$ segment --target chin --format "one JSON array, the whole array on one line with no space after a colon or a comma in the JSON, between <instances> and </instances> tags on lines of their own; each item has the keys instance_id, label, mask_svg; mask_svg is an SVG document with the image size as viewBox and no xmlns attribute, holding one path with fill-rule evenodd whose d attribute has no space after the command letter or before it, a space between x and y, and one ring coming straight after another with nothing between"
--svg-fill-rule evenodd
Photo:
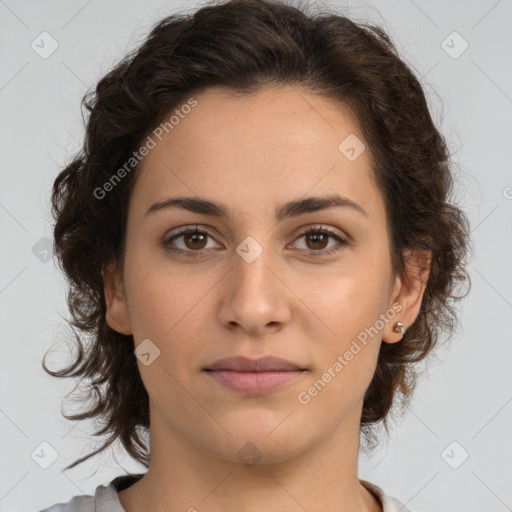
<instances>
[{"instance_id":1,"label":"chin","mask_svg":"<svg viewBox=\"0 0 512 512\"><path fill-rule=\"evenodd\" d=\"M291 459L305 451L309 445L314 443L312 439L301 439L299 428L285 428L281 422L283 418L282 417L277 421L271 421L273 427L269 427L269 422L258 423L254 422L249 428L245 425L231 425L226 428L232 436L227 433L220 437L204 439L203 446L211 455L229 462L239 463L249 467L280 463Z\"/></svg>"}]
</instances>

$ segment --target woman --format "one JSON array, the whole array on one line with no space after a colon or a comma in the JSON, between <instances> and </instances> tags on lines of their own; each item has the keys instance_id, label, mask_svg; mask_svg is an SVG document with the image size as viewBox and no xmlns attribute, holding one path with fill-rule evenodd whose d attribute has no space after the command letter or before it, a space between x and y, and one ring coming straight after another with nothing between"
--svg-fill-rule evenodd
<instances>
[{"instance_id":1,"label":"woman","mask_svg":"<svg viewBox=\"0 0 512 512\"><path fill-rule=\"evenodd\" d=\"M120 438L128 453L148 467L144 474L122 476L96 490L95 496L75 496L70 502L49 507L46 512L98 509L113 512L200 510L294 510L403 511L407 507L375 484L358 479L358 456L361 433L367 452L377 445L376 426L388 422L394 400L406 407L415 386L415 366L432 351L442 331L454 329L456 288L469 281L464 265L468 241L468 222L462 211L450 202L452 179L444 139L433 124L421 86L381 28L355 23L338 14L311 15L279 1L238 0L201 8L192 16L169 16L156 25L144 43L107 74L84 104L90 112L83 151L56 177L52 199L56 253L70 283L69 300L74 327L93 336L87 348L77 335L80 351L75 365L51 375L92 377L95 407L70 419L102 418L109 437L102 447L68 467L77 465ZM149 434L149 448L141 435Z\"/></svg>"}]
</instances>

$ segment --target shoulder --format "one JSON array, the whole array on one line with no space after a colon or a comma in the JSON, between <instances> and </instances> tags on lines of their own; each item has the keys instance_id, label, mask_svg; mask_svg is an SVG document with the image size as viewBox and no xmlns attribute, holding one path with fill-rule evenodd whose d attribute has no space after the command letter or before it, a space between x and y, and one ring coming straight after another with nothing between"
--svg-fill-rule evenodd
<instances>
[{"instance_id":1,"label":"shoulder","mask_svg":"<svg viewBox=\"0 0 512 512\"><path fill-rule=\"evenodd\" d=\"M127 487L144 475L124 475L115 478L107 485L100 485L96 488L94 496L90 495L78 495L73 497L67 502L63 502L55 504L38 512L94 512L99 509L102 512L125 512L119 500L117 492L118 491Z\"/></svg>"},{"instance_id":2,"label":"shoulder","mask_svg":"<svg viewBox=\"0 0 512 512\"><path fill-rule=\"evenodd\" d=\"M374 495L380 502L382 506L384 512L413 512L402 503L401 501L394 497L388 495L384 492L382 488L370 482L360 479L359 478L360 483Z\"/></svg>"},{"instance_id":3,"label":"shoulder","mask_svg":"<svg viewBox=\"0 0 512 512\"><path fill-rule=\"evenodd\" d=\"M94 512L95 508L95 500L94 496L84 495L79 495L72 498L67 502L60 502L38 512Z\"/></svg>"}]
</instances>

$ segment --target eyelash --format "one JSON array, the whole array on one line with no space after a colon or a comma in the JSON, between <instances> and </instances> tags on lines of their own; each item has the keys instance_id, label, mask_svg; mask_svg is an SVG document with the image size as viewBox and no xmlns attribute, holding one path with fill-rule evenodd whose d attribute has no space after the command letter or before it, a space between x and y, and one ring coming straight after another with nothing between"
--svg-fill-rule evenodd
<instances>
[{"instance_id":1,"label":"eyelash","mask_svg":"<svg viewBox=\"0 0 512 512\"><path fill-rule=\"evenodd\" d=\"M213 238L211 230L206 226L195 226L194 229L186 227L175 233L171 237L167 237L163 239L161 244L165 250L174 254L184 255L188 257L199 257L209 250L207 249L196 251L178 249L172 246L171 241L185 234L206 234ZM324 234L336 240L342 247L333 247L327 250L320 250L316 251L310 250L305 250L308 256L315 257L327 256L339 251L344 246L349 245L349 242L330 229L325 227L314 226L301 233L298 237L299 238L312 233L319 234Z\"/></svg>"}]
</instances>

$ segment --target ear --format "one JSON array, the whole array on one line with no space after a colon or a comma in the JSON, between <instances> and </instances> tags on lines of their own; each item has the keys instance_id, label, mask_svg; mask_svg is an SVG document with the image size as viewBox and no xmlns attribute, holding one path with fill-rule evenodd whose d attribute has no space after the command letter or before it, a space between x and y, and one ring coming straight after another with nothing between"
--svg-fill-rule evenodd
<instances>
[{"instance_id":1,"label":"ear","mask_svg":"<svg viewBox=\"0 0 512 512\"><path fill-rule=\"evenodd\" d=\"M107 324L116 331L122 334L128 335L132 334L132 330L130 320L127 302L126 300L121 272L117 268L113 262L102 272L104 284L104 294L107 308L106 317Z\"/></svg>"},{"instance_id":2,"label":"ear","mask_svg":"<svg viewBox=\"0 0 512 512\"><path fill-rule=\"evenodd\" d=\"M387 310L393 308L397 313L391 321L386 323L383 332L383 342L390 343L395 343L399 341L403 338L403 334L399 332L395 332L393 328L398 320L404 324L404 331L412 325L418 316L430 271L431 255L431 251L420 249L406 249L404 252L404 260L406 269L404 274L396 276ZM398 312L397 303L402 307Z\"/></svg>"}]
</instances>

